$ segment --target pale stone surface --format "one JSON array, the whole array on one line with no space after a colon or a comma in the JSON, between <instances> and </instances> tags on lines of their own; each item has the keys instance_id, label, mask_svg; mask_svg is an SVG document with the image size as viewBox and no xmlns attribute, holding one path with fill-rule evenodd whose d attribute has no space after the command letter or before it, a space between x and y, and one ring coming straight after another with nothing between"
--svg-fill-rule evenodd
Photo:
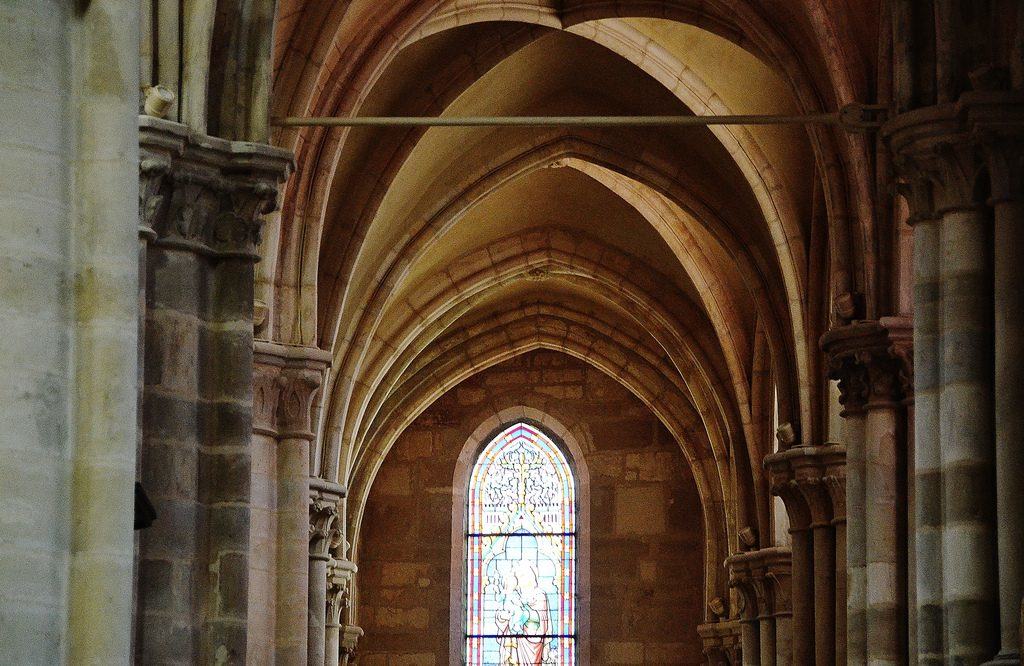
<instances>
[{"instance_id":1,"label":"pale stone surface","mask_svg":"<svg viewBox=\"0 0 1024 666\"><path fill-rule=\"evenodd\" d=\"M15 663L115 663L129 659L131 601L131 515L135 441L136 258L135 223L137 202L134 64L138 41L137 8L100 0L78 14L63 2L7 2L0 32L5 48L0 64L0 100L7 130L0 140L0 201L6 214L0 229L0 327L7 345L0 364L7 378L0 413L6 431L0 440L4 461L0 482L10 500L0 510L0 552L0 661ZM110 77L92 76L106 70Z\"/></svg>"}]
</instances>

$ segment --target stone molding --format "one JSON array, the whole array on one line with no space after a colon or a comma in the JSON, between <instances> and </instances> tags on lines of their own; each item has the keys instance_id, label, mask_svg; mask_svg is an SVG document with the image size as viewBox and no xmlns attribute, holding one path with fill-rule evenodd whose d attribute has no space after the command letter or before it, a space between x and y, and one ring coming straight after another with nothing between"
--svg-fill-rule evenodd
<instances>
[{"instance_id":1,"label":"stone molding","mask_svg":"<svg viewBox=\"0 0 1024 666\"><path fill-rule=\"evenodd\" d=\"M770 547L736 554L726 559L725 565L729 572L729 586L738 590L744 603L741 612L744 621L750 621L769 617L788 616L792 614L790 576L791 578L792 557L790 548Z\"/></svg>"},{"instance_id":2,"label":"stone molding","mask_svg":"<svg viewBox=\"0 0 1024 666\"><path fill-rule=\"evenodd\" d=\"M786 506L792 530L804 530L845 521L845 500L838 502L836 497L845 497L845 466L846 448L840 444L827 444L822 446L798 447L767 456L764 463L769 473L772 494L780 496Z\"/></svg>"},{"instance_id":3,"label":"stone molding","mask_svg":"<svg viewBox=\"0 0 1024 666\"><path fill-rule=\"evenodd\" d=\"M1019 142L1024 134L1024 95L1019 91L974 91L963 94L957 102L926 107L901 114L888 121L882 128L882 136L888 142L893 155L895 167L911 209L911 223L940 217L946 211L974 208L986 202L978 200L978 180L985 167L989 167L993 199L1019 198L1023 194L1020 176L1024 171Z\"/></svg>"},{"instance_id":4,"label":"stone molding","mask_svg":"<svg viewBox=\"0 0 1024 666\"><path fill-rule=\"evenodd\" d=\"M187 251L216 259L239 258L255 262L260 258L258 250L264 216L278 208L278 188L287 178L294 166L290 151L264 144L226 140L201 134L179 123L148 116L138 116L140 148L139 234L156 245Z\"/></svg>"},{"instance_id":5,"label":"stone molding","mask_svg":"<svg viewBox=\"0 0 1024 666\"><path fill-rule=\"evenodd\" d=\"M317 401L331 358L330 353L315 347L293 346L257 340L254 344L254 383L253 392L254 408L253 423L255 432L282 439L304 439L311 442L314 438L313 422L317 409Z\"/></svg>"},{"instance_id":6,"label":"stone molding","mask_svg":"<svg viewBox=\"0 0 1024 666\"><path fill-rule=\"evenodd\" d=\"M736 619L702 624L697 626L697 631L702 643L702 651L709 664L727 664L731 666L740 664L742 640L741 635L741 623Z\"/></svg>"},{"instance_id":7,"label":"stone molding","mask_svg":"<svg viewBox=\"0 0 1024 666\"><path fill-rule=\"evenodd\" d=\"M886 317L876 321L860 321L830 330L822 336L820 345L828 360L828 377L839 381L840 401L844 408L843 417L862 412L866 409L889 406L901 400L913 400L913 337L912 320L902 317Z\"/></svg>"}]
</instances>

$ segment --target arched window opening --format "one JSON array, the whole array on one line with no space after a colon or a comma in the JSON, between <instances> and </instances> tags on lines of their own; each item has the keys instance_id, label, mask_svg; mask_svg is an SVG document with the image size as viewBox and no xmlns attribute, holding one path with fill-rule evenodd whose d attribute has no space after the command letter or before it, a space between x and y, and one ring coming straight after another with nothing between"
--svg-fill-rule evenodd
<instances>
[{"instance_id":1,"label":"arched window opening","mask_svg":"<svg viewBox=\"0 0 1024 666\"><path fill-rule=\"evenodd\" d=\"M467 497L465 662L472 666L535 664L575 666L577 647L576 613L577 535L576 487L573 473L563 452L546 434L528 423L520 422L502 431L483 448L472 470Z\"/></svg>"}]
</instances>

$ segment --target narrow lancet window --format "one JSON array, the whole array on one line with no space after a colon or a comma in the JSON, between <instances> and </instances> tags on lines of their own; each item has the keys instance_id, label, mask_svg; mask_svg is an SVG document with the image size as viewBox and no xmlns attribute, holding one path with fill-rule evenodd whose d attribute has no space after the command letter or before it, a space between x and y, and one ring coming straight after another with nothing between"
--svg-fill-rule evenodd
<instances>
[{"instance_id":1,"label":"narrow lancet window","mask_svg":"<svg viewBox=\"0 0 1024 666\"><path fill-rule=\"evenodd\" d=\"M576 491L573 473L561 449L539 429L527 423L517 423L497 435L481 452L471 473L467 505L467 562L466 663L473 666L543 664L574 666L576 662Z\"/></svg>"}]
</instances>

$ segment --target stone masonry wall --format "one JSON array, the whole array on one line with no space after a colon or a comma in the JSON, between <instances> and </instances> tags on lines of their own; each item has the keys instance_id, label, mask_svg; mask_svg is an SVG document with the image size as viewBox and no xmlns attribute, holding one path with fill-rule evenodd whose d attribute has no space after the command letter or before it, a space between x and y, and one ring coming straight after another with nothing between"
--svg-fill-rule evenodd
<instances>
[{"instance_id":1,"label":"stone masonry wall","mask_svg":"<svg viewBox=\"0 0 1024 666\"><path fill-rule=\"evenodd\" d=\"M456 461L468 437L489 416L513 402L545 410L575 432L588 433L580 443L590 475L591 554L590 589L582 591L591 613L591 662L596 664L701 663L701 650L696 628L701 621L703 600L702 520L696 485L679 447L649 410L609 376L561 353L539 351L513 359L468 379L437 401L403 434L384 463L371 490L358 551L359 623L367 633L358 646L360 666L439 666L448 663L450 627L449 613L452 506L452 483Z\"/></svg>"}]
</instances>

